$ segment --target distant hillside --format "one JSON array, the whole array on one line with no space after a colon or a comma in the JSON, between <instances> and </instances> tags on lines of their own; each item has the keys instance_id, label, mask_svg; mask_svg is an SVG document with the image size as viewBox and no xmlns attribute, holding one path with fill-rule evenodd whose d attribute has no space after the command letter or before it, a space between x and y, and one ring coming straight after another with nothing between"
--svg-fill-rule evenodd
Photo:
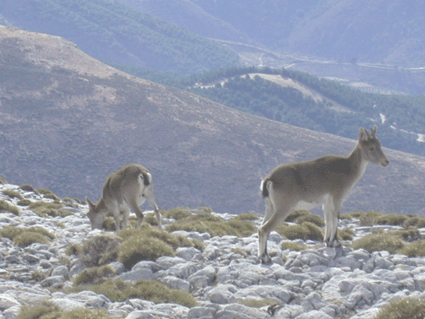
<instances>
[{"instance_id":1,"label":"distant hillside","mask_svg":"<svg viewBox=\"0 0 425 319\"><path fill-rule=\"evenodd\" d=\"M243 213L250 210L262 213L264 204L259 192L260 180L278 163L307 159L327 154L348 154L355 145L352 140L299 128L238 111L191 93L131 76L91 58L71 43L61 38L0 26L0 174L11 183L18 184L31 183L34 187L51 189L59 195L83 198L87 195L94 200L98 199L106 176L126 164L134 162L142 163L152 171L158 203L162 209L180 206L209 206L219 212ZM365 175L344 207L344 211L374 211L425 214L425 158L401 152L386 150L391 162L388 168L369 167Z\"/></svg>"},{"instance_id":2,"label":"distant hillside","mask_svg":"<svg viewBox=\"0 0 425 319\"><path fill-rule=\"evenodd\" d=\"M116 63L136 65L162 70L172 71L183 74L193 74L208 70L238 65L238 57L236 53L216 42L201 37L191 32L167 22L128 8L107 0L48 0L42 1L24 0L20 1L4 0L0 6L0 22L12 26L27 30L46 33L63 37L75 43L86 53L98 59Z\"/></svg>"},{"instance_id":3,"label":"distant hillside","mask_svg":"<svg viewBox=\"0 0 425 319\"><path fill-rule=\"evenodd\" d=\"M203 36L216 39L238 53L243 64L247 66L266 66L279 68L283 67L306 72L321 77L331 77L340 79L344 84L348 84L370 92L400 92L412 94L424 94L425 90L425 56L422 12L425 8L425 4L417 1L406 3L395 0L370 2L365 0L356 1L346 0L339 1L329 0L285 1L287 2L251 0L244 1L176 0L115 0L126 6L167 21Z\"/></svg>"}]
</instances>

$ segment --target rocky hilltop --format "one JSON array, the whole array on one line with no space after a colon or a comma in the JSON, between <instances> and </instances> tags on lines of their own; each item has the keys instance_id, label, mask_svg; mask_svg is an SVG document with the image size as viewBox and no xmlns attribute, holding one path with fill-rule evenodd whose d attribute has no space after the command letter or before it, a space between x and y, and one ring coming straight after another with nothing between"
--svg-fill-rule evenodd
<instances>
[{"instance_id":1,"label":"rocky hilltop","mask_svg":"<svg viewBox=\"0 0 425 319\"><path fill-rule=\"evenodd\" d=\"M393 217L404 220L403 226L376 225L368 226L359 214L341 219L339 227L352 236L345 239L343 254L338 257L333 249L327 249L319 239L286 239L277 232L272 232L269 241L269 252L273 257L273 265L262 265L257 257L257 242L256 227L261 221L251 214L239 219L234 215L209 212L203 208L171 215L163 211L167 232L145 223L139 231L132 230L117 233L109 231L91 230L84 203L68 198L61 199L47 190L35 190L29 185L0 184L0 211L0 301L1 319L30 318L55 311L60 318L124 318L128 319L145 318L239 318L271 318L316 319L349 318L353 319L374 318L380 310L395 301L402 301L406 297L425 298L425 257L407 257L421 255L422 249L405 249L424 242L416 240L422 236L417 229L406 230L406 225L415 223L420 226L418 217ZM110 253L118 247L131 246L124 238L147 232L157 239L143 237L135 244L140 249L150 249L160 237L172 246L177 237L179 243L165 255L151 258L156 252L149 252L146 259L141 258L143 252L126 259L122 251L118 251L118 257ZM205 218L203 223L220 221L220 229L229 229L230 225L238 225L238 235L214 235L212 227L205 232L173 229L177 222L195 216ZM373 233L383 236L391 233L387 241L384 246L386 250L369 251L358 247L357 243ZM136 288L147 284L143 291L156 287L149 295L142 298ZM292 222L285 226L289 229L296 223ZM115 285L112 291L107 289L108 285ZM312 223L300 223L311 228ZM124 241L125 245L117 246L120 241ZM135 291L124 296L131 288Z\"/></svg>"},{"instance_id":2,"label":"rocky hilltop","mask_svg":"<svg viewBox=\"0 0 425 319\"><path fill-rule=\"evenodd\" d=\"M51 189L60 196L97 199L107 175L130 163L140 163L152 171L158 204L163 209L181 206L211 206L215 211L239 214L249 211L263 212L263 202L259 193L260 180L279 163L310 159L328 154L348 155L354 146L355 141L279 123L238 111L190 93L134 77L110 67L87 55L70 42L62 38L0 26L0 116L0 175L15 184L32 183L35 187ZM425 184L425 158L385 149L391 163L387 170L370 166L343 207L344 211L358 211L376 210L388 213L393 212L417 214L425 214L424 202Z\"/></svg>"}]
</instances>

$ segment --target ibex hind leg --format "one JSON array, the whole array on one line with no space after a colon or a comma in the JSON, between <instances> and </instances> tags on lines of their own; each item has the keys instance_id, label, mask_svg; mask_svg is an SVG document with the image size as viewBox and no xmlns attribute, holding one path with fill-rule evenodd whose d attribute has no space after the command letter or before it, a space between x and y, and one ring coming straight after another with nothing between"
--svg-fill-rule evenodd
<instances>
[{"instance_id":1,"label":"ibex hind leg","mask_svg":"<svg viewBox=\"0 0 425 319\"><path fill-rule=\"evenodd\" d=\"M267 221L263 222L263 224L259 227L258 232L259 241L258 256L264 264L271 263L271 259L267 252L267 240L270 233L280 222L284 221L291 211L291 207L285 205L279 210L275 211L267 217L269 217ZM276 207L276 205L273 206Z\"/></svg>"}]
</instances>

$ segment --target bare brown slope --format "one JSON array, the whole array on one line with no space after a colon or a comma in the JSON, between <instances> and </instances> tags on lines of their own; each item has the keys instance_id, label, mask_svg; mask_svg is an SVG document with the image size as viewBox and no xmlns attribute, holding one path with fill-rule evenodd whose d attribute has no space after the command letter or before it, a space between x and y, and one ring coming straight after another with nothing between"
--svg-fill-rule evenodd
<instances>
[{"instance_id":1,"label":"bare brown slope","mask_svg":"<svg viewBox=\"0 0 425 319\"><path fill-rule=\"evenodd\" d=\"M239 112L189 93L133 77L104 65L81 52L72 44L60 38L0 27L0 174L14 184L30 183L37 187L49 188L61 196L84 197L87 193L93 200L99 197L104 180L108 174L129 163L138 162L149 168L153 172L158 203L161 208L207 205L219 212L241 213L250 210L263 212L263 202L259 193L260 179L278 163L315 157L330 153L347 155L354 146L354 141L298 128ZM387 169L370 166L365 175L344 207L344 211L375 209L386 212L424 213L425 158L388 150L388 154L392 162Z\"/></svg>"}]
</instances>

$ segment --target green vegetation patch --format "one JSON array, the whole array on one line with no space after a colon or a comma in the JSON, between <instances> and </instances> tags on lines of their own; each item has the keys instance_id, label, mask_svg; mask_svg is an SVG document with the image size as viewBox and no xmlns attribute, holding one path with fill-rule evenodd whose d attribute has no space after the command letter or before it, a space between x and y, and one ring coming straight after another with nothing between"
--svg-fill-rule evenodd
<instances>
[{"instance_id":1,"label":"green vegetation patch","mask_svg":"<svg viewBox=\"0 0 425 319\"><path fill-rule=\"evenodd\" d=\"M19 187L22 190L35 193L35 194L39 194L38 192L32 185L28 184L24 184Z\"/></svg>"},{"instance_id":2,"label":"green vegetation patch","mask_svg":"<svg viewBox=\"0 0 425 319\"><path fill-rule=\"evenodd\" d=\"M425 316L425 301L422 299L408 297L403 299L391 302L381 310L375 318L376 319L423 319Z\"/></svg>"},{"instance_id":3,"label":"green vegetation patch","mask_svg":"<svg viewBox=\"0 0 425 319\"><path fill-rule=\"evenodd\" d=\"M283 243L282 241L281 247L283 250L288 249L292 251L301 251L307 249L307 246L305 245L298 244L294 242L284 241Z\"/></svg>"},{"instance_id":4,"label":"green vegetation patch","mask_svg":"<svg viewBox=\"0 0 425 319\"><path fill-rule=\"evenodd\" d=\"M101 284L93 285L79 285L71 288L69 292L76 292L86 290L90 290L99 294L103 294L113 302L122 302L129 299L138 298L145 300L149 300L155 303L176 303L188 307L193 307L197 305L195 298L190 294L183 291L169 288L165 285L153 280L141 280L134 283L126 281L110 279Z\"/></svg>"},{"instance_id":5,"label":"green vegetation patch","mask_svg":"<svg viewBox=\"0 0 425 319\"><path fill-rule=\"evenodd\" d=\"M192 215L192 214L189 210L189 208L183 207L178 207L173 209L162 211L160 211L163 217L166 218L172 218L176 220L179 220L184 219Z\"/></svg>"},{"instance_id":6,"label":"green vegetation patch","mask_svg":"<svg viewBox=\"0 0 425 319\"><path fill-rule=\"evenodd\" d=\"M112 267L108 265L103 265L105 266L96 267L92 267L84 270L75 277L73 281L74 286L76 286L82 284L100 284L104 282L109 278L115 275L115 271Z\"/></svg>"},{"instance_id":7,"label":"green vegetation patch","mask_svg":"<svg viewBox=\"0 0 425 319\"><path fill-rule=\"evenodd\" d=\"M54 234L51 233L39 226L35 227L24 228L11 226L7 226L0 230L0 236L10 238L15 244L21 247L26 247L34 243L39 243L48 244L51 240L55 238Z\"/></svg>"},{"instance_id":8,"label":"green vegetation patch","mask_svg":"<svg viewBox=\"0 0 425 319\"><path fill-rule=\"evenodd\" d=\"M398 253L406 255L409 257L421 257L425 256L425 240L421 240L406 244L404 247L398 250Z\"/></svg>"},{"instance_id":9,"label":"green vegetation patch","mask_svg":"<svg viewBox=\"0 0 425 319\"><path fill-rule=\"evenodd\" d=\"M398 235L397 235L390 232L388 233L369 234L353 242L353 248L356 249L365 248L369 253L376 251L381 251L385 250L391 253L394 253L403 248L405 244L404 240Z\"/></svg>"},{"instance_id":10,"label":"green vegetation patch","mask_svg":"<svg viewBox=\"0 0 425 319\"><path fill-rule=\"evenodd\" d=\"M19 209L15 206L10 204L6 201L4 200L0 200L0 213L11 213L17 216L21 215L20 214Z\"/></svg>"},{"instance_id":11,"label":"green vegetation patch","mask_svg":"<svg viewBox=\"0 0 425 319\"><path fill-rule=\"evenodd\" d=\"M113 319L108 314L107 309L98 309L80 308L67 311L62 311L60 307L49 301L45 301L40 304L35 304L26 305L22 306L19 313L15 318L18 319L78 319L82 318L87 319Z\"/></svg>"},{"instance_id":12,"label":"green vegetation patch","mask_svg":"<svg viewBox=\"0 0 425 319\"><path fill-rule=\"evenodd\" d=\"M20 199L24 199L24 198L19 192L12 190L3 190L2 193L12 199L15 198Z\"/></svg>"},{"instance_id":13,"label":"green vegetation patch","mask_svg":"<svg viewBox=\"0 0 425 319\"><path fill-rule=\"evenodd\" d=\"M106 232L96 236L91 237L85 240L82 245L68 245L66 252L69 254L73 254L77 255L84 265L91 267L94 266L100 266L105 265L113 261L117 260L118 256L119 245L121 244L122 240L119 236L115 235L116 234Z\"/></svg>"},{"instance_id":14,"label":"green vegetation patch","mask_svg":"<svg viewBox=\"0 0 425 319\"><path fill-rule=\"evenodd\" d=\"M207 232L212 236L234 235L240 237L250 236L256 231L256 227L249 221L238 218L234 218L229 221L225 221L219 217L208 213L200 213L196 214L192 214L185 218L180 219L167 226L167 230L171 232L176 230L195 231L202 233Z\"/></svg>"},{"instance_id":15,"label":"green vegetation patch","mask_svg":"<svg viewBox=\"0 0 425 319\"><path fill-rule=\"evenodd\" d=\"M70 211L62 209L64 206L60 201L56 200L57 201L49 202L45 202L41 201L33 202L29 204L28 208L41 217L54 217L58 216L63 217L74 214L70 212Z\"/></svg>"},{"instance_id":16,"label":"green vegetation patch","mask_svg":"<svg viewBox=\"0 0 425 319\"><path fill-rule=\"evenodd\" d=\"M8 184L8 182L4 177L0 177L0 184Z\"/></svg>"},{"instance_id":17,"label":"green vegetation patch","mask_svg":"<svg viewBox=\"0 0 425 319\"><path fill-rule=\"evenodd\" d=\"M48 199L52 199L56 201L60 201L60 198L53 192L49 190L42 188L41 188L37 190L38 193L43 195L43 197Z\"/></svg>"},{"instance_id":18,"label":"green vegetation patch","mask_svg":"<svg viewBox=\"0 0 425 319\"><path fill-rule=\"evenodd\" d=\"M318 241L323 240L323 233L322 229L315 224L308 222L303 222L305 223L295 225L291 225L283 224L279 225L276 229L278 233L288 239L292 240L297 239Z\"/></svg>"},{"instance_id":19,"label":"green vegetation patch","mask_svg":"<svg viewBox=\"0 0 425 319\"><path fill-rule=\"evenodd\" d=\"M345 228L337 231L337 236L339 240L344 240L348 241L353 239L353 235L355 234L355 231L349 228Z\"/></svg>"}]
</instances>

